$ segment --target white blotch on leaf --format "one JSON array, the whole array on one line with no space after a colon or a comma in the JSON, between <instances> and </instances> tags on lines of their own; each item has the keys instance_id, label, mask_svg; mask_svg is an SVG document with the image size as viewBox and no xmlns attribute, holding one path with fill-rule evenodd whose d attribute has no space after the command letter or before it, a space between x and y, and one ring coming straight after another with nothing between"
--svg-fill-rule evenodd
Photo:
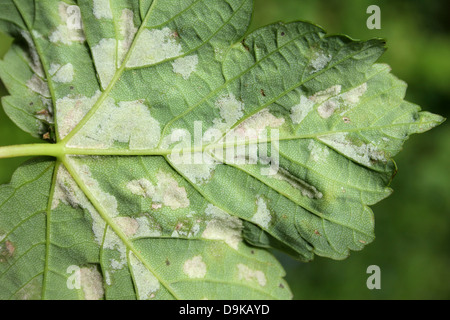
<instances>
[{"instance_id":1,"label":"white blotch on leaf","mask_svg":"<svg viewBox=\"0 0 450 320\"><path fill-rule=\"evenodd\" d=\"M341 91L341 85L335 85L325 90L318 92L309 98L311 100L318 104L320 104L317 111L321 117L325 119L330 117L334 113L336 109L340 107L340 104L338 100L338 97Z\"/></svg>"},{"instance_id":2,"label":"white blotch on leaf","mask_svg":"<svg viewBox=\"0 0 450 320\"><path fill-rule=\"evenodd\" d=\"M314 57L310 62L310 65L313 70L309 73L315 73L321 70L326 66L327 66L330 61L331 61L332 57L331 55L327 55L321 52L315 52Z\"/></svg>"},{"instance_id":3,"label":"white blotch on leaf","mask_svg":"<svg viewBox=\"0 0 450 320\"><path fill-rule=\"evenodd\" d=\"M127 67L138 67L155 64L164 60L178 56L183 54L181 45L176 40L173 30L166 27L161 30L155 29L144 29L137 39L133 50L127 63Z\"/></svg>"},{"instance_id":4,"label":"white blotch on leaf","mask_svg":"<svg viewBox=\"0 0 450 320\"><path fill-rule=\"evenodd\" d=\"M179 186L177 181L169 174L162 171L159 171L156 176L158 182L155 187L151 182L144 178L137 180L130 181L127 185L127 188L134 194L147 198L151 198L153 202L167 206L174 210L188 207L190 203L185 188Z\"/></svg>"},{"instance_id":5,"label":"white blotch on leaf","mask_svg":"<svg viewBox=\"0 0 450 320\"><path fill-rule=\"evenodd\" d=\"M134 234L133 238L141 238L146 237L144 238L151 237L156 237L161 236L161 232L154 222L151 223L148 218L144 217L139 217L135 219L138 222L139 226L137 232Z\"/></svg>"},{"instance_id":6,"label":"white blotch on leaf","mask_svg":"<svg viewBox=\"0 0 450 320\"><path fill-rule=\"evenodd\" d=\"M335 110L339 107L339 103L337 101L331 100L327 100L329 101L326 101L319 106L317 110L320 116L325 119L330 117L330 116L334 114Z\"/></svg>"},{"instance_id":7,"label":"white blotch on leaf","mask_svg":"<svg viewBox=\"0 0 450 320\"><path fill-rule=\"evenodd\" d=\"M136 219L129 217L117 217L113 219L114 222L125 235L129 238L133 237L138 231L139 227L140 227L139 223Z\"/></svg>"},{"instance_id":8,"label":"white blotch on leaf","mask_svg":"<svg viewBox=\"0 0 450 320\"><path fill-rule=\"evenodd\" d=\"M74 208L80 207L84 209L88 209L88 207L91 207L89 201L85 197L84 193L80 190L78 186L66 169L62 166L60 166L57 173L57 177L53 196L51 209L54 210L59 206L61 202Z\"/></svg>"},{"instance_id":9,"label":"white blotch on leaf","mask_svg":"<svg viewBox=\"0 0 450 320\"><path fill-rule=\"evenodd\" d=\"M198 219L189 223L188 224L188 220L183 220L187 223L182 222L178 222L175 227L175 229L172 234L171 237L175 237L175 238L179 237L190 238L196 236L199 232L201 227L199 223L203 221ZM192 218L192 214L191 213L186 216L188 218Z\"/></svg>"},{"instance_id":10,"label":"white blotch on leaf","mask_svg":"<svg viewBox=\"0 0 450 320\"><path fill-rule=\"evenodd\" d=\"M70 160L72 164L76 169L81 179L86 187L88 188L92 195L98 202L109 216L113 218L119 216L118 210L118 206L117 199L112 195L108 193L103 191L98 181L94 179L90 170L88 166L84 164L79 165L74 161Z\"/></svg>"},{"instance_id":11,"label":"white blotch on leaf","mask_svg":"<svg viewBox=\"0 0 450 320\"><path fill-rule=\"evenodd\" d=\"M55 31L49 36L49 40L54 43L56 43L60 42L66 45L70 45L74 42L84 42L85 40L84 36L81 36L79 31L75 32L71 29L68 29L66 25L59 25Z\"/></svg>"},{"instance_id":12,"label":"white blotch on leaf","mask_svg":"<svg viewBox=\"0 0 450 320\"><path fill-rule=\"evenodd\" d=\"M276 117L270 112L268 108L265 108L260 111L254 115L245 120L241 123L234 129L232 133L239 139L248 139L252 140L261 138L262 134L265 133L267 128L277 128L281 126L285 123L285 119Z\"/></svg>"},{"instance_id":13,"label":"white blotch on leaf","mask_svg":"<svg viewBox=\"0 0 450 320\"><path fill-rule=\"evenodd\" d=\"M112 229L108 227L106 231L106 235L105 235L103 243L102 242L103 249L107 249L112 250L116 257L110 259L110 266L113 271L122 269L126 266L127 262L127 256L126 258L127 249L124 243L119 237ZM103 234L105 230L103 228L102 234ZM104 222L102 227L105 228Z\"/></svg>"},{"instance_id":14,"label":"white blotch on leaf","mask_svg":"<svg viewBox=\"0 0 450 320\"><path fill-rule=\"evenodd\" d=\"M21 34L23 38L24 38L28 45L28 53L30 56L26 58L30 59L29 63L30 67L36 75L37 75L42 78L44 77L44 73L42 65L33 40L29 32L27 31L21 31Z\"/></svg>"},{"instance_id":15,"label":"white blotch on leaf","mask_svg":"<svg viewBox=\"0 0 450 320\"><path fill-rule=\"evenodd\" d=\"M31 33L34 37L36 39L43 39L43 37L41 33L36 30L32 30Z\"/></svg>"},{"instance_id":16,"label":"white blotch on leaf","mask_svg":"<svg viewBox=\"0 0 450 320\"><path fill-rule=\"evenodd\" d=\"M56 82L65 83L69 83L73 81L74 72L73 65L70 63L66 64L62 66L58 64L54 64L52 63L49 70L50 75L52 75L52 80Z\"/></svg>"},{"instance_id":17,"label":"white blotch on leaf","mask_svg":"<svg viewBox=\"0 0 450 320\"><path fill-rule=\"evenodd\" d=\"M62 23L56 29L49 37L49 40L54 43L62 43L66 45L70 45L74 42L78 42L81 43L85 41L85 37L82 25L81 13L79 7L75 5L69 5L61 1L58 5L59 16Z\"/></svg>"},{"instance_id":18,"label":"white blotch on leaf","mask_svg":"<svg viewBox=\"0 0 450 320\"><path fill-rule=\"evenodd\" d=\"M254 270L243 264L239 264L237 265L238 271L238 278L239 280L243 280L247 282L251 282L256 283L263 287L264 286L266 285L267 281L265 275L262 271L258 270Z\"/></svg>"},{"instance_id":19,"label":"white blotch on leaf","mask_svg":"<svg viewBox=\"0 0 450 320\"><path fill-rule=\"evenodd\" d=\"M341 95L345 103L349 104L354 105L359 103L360 99L367 90L368 86L367 87L367 83L363 83L363 84L357 87L346 92Z\"/></svg>"},{"instance_id":20,"label":"white blotch on leaf","mask_svg":"<svg viewBox=\"0 0 450 320\"><path fill-rule=\"evenodd\" d=\"M251 221L260 226L263 228L268 229L270 223L272 218L269 209L267 208L267 204L263 197L259 196L258 196L256 201L256 205L257 209L256 212L251 219Z\"/></svg>"},{"instance_id":21,"label":"white blotch on leaf","mask_svg":"<svg viewBox=\"0 0 450 320\"><path fill-rule=\"evenodd\" d=\"M322 199L323 195L317 188L309 184L305 181L295 176L285 169L280 167L278 171L275 175L269 176L272 178L278 180L287 182L290 186L298 190L302 195L311 199Z\"/></svg>"},{"instance_id":22,"label":"white blotch on leaf","mask_svg":"<svg viewBox=\"0 0 450 320\"><path fill-rule=\"evenodd\" d=\"M80 268L80 281L81 287L84 293L85 300L98 300L102 299L104 295L103 280L102 276L95 266L90 267Z\"/></svg>"},{"instance_id":23,"label":"white blotch on leaf","mask_svg":"<svg viewBox=\"0 0 450 320\"><path fill-rule=\"evenodd\" d=\"M151 116L149 108L141 101L121 101L117 107L113 98L107 98L102 105L92 117L78 133L69 141L68 145L77 148L96 148L103 149L112 147L115 142L128 143L129 149L133 150L152 149L158 144L160 137L160 123Z\"/></svg>"},{"instance_id":24,"label":"white blotch on leaf","mask_svg":"<svg viewBox=\"0 0 450 320\"><path fill-rule=\"evenodd\" d=\"M104 228L104 221L100 217L90 202L67 170L61 165L58 170L53 197L51 209L54 210L58 208L61 202L74 208L80 208L88 210L93 219L93 230L97 241L100 245L103 235L102 227ZM99 223L103 225L98 228Z\"/></svg>"},{"instance_id":25,"label":"white blotch on leaf","mask_svg":"<svg viewBox=\"0 0 450 320\"><path fill-rule=\"evenodd\" d=\"M200 185L206 183L210 180L215 169L218 163L208 152L191 152L191 136L188 130L182 129L174 129L172 132L163 138L160 147L162 149L172 149L172 150L168 157L171 162L183 175L196 184Z\"/></svg>"},{"instance_id":26,"label":"white blotch on leaf","mask_svg":"<svg viewBox=\"0 0 450 320\"><path fill-rule=\"evenodd\" d=\"M41 95L41 96L49 98L51 96L47 82L35 74L34 73L30 80L28 80L26 84L29 89Z\"/></svg>"},{"instance_id":27,"label":"white blotch on leaf","mask_svg":"<svg viewBox=\"0 0 450 320\"><path fill-rule=\"evenodd\" d=\"M197 185L201 185L209 182L218 163L215 159L214 159L207 153L201 153L199 152L190 154L191 158L190 161L183 162L181 157L180 161L174 159L173 155L169 155L169 158L176 167L184 176ZM202 160L203 163L191 163L197 157Z\"/></svg>"},{"instance_id":28,"label":"white blotch on leaf","mask_svg":"<svg viewBox=\"0 0 450 320\"><path fill-rule=\"evenodd\" d=\"M116 47L116 39L107 39L105 38L100 40L100 42L92 48L92 53L100 80L101 80L102 88L105 89L113 78L116 71L117 52Z\"/></svg>"},{"instance_id":29,"label":"white blotch on leaf","mask_svg":"<svg viewBox=\"0 0 450 320\"><path fill-rule=\"evenodd\" d=\"M40 33L36 30L32 30L31 33L35 39L43 39L43 37L41 33Z\"/></svg>"},{"instance_id":30,"label":"white blotch on leaf","mask_svg":"<svg viewBox=\"0 0 450 320\"><path fill-rule=\"evenodd\" d=\"M156 177L157 177L158 183L156 192L153 198L154 202L160 202L174 210L176 209L188 207L190 203L185 188L179 186L177 181L170 175L161 171L159 171Z\"/></svg>"},{"instance_id":31,"label":"white blotch on leaf","mask_svg":"<svg viewBox=\"0 0 450 320\"><path fill-rule=\"evenodd\" d=\"M221 48L215 48L214 51L215 56L216 60L221 61L223 61L224 57L224 50Z\"/></svg>"},{"instance_id":32,"label":"white blotch on leaf","mask_svg":"<svg viewBox=\"0 0 450 320\"><path fill-rule=\"evenodd\" d=\"M112 284L112 282L110 272L106 271L104 271L105 281L106 285L111 286Z\"/></svg>"},{"instance_id":33,"label":"white blotch on leaf","mask_svg":"<svg viewBox=\"0 0 450 320\"><path fill-rule=\"evenodd\" d=\"M228 128L235 124L239 119L243 117L244 103L237 100L233 93L221 96L215 103L215 107L219 109L221 118L222 118L224 127ZM215 119L216 126L220 129L222 122L220 119Z\"/></svg>"},{"instance_id":34,"label":"white blotch on leaf","mask_svg":"<svg viewBox=\"0 0 450 320\"><path fill-rule=\"evenodd\" d=\"M93 13L96 18L99 19L105 18L106 19L111 19L114 17L113 16L110 5L110 0L93 0Z\"/></svg>"},{"instance_id":35,"label":"white blotch on leaf","mask_svg":"<svg viewBox=\"0 0 450 320\"><path fill-rule=\"evenodd\" d=\"M81 208L86 210L90 213L92 220L92 229L96 243L102 246L105 231L106 223L88 199L67 170L61 165L58 170L54 193L52 203L52 211L58 208L61 202L74 208ZM114 247L120 247L118 248L124 252L120 254L123 256L125 249L117 236L115 237L109 235L109 232L104 244L105 248L114 249Z\"/></svg>"},{"instance_id":36,"label":"white blotch on leaf","mask_svg":"<svg viewBox=\"0 0 450 320\"><path fill-rule=\"evenodd\" d=\"M131 269L136 287L136 292L139 300L146 300L150 299L154 297L156 292L160 289L160 284L158 280L147 268L133 253L129 253L129 258L131 266Z\"/></svg>"},{"instance_id":37,"label":"white blotch on leaf","mask_svg":"<svg viewBox=\"0 0 450 320\"><path fill-rule=\"evenodd\" d=\"M205 211L206 215L212 219L207 222L206 229L203 231L202 236L203 238L213 240L219 240L223 241L231 247L237 250L239 244L242 240L242 235L241 235L243 227L242 221L238 218L232 216L220 209L209 203Z\"/></svg>"},{"instance_id":38,"label":"white blotch on leaf","mask_svg":"<svg viewBox=\"0 0 450 320\"><path fill-rule=\"evenodd\" d=\"M65 138L76 126L87 113L94 104L100 95L100 91L97 91L93 97L89 98L82 96L67 96L56 101L56 119L58 123L58 132L61 139Z\"/></svg>"},{"instance_id":39,"label":"white blotch on leaf","mask_svg":"<svg viewBox=\"0 0 450 320\"><path fill-rule=\"evenodd\" d=\"M97 45L92 48L92 53L101 82L103 90L107 87L114 76L117 68L121 66L133 42L137 29L134 25L134 12L128 9L124 9L119 20L119 40L112 38L105 38L100 40Z\"/></svg>"},{"instance_id":40,"label":"white blotch on leaf","mask_svg":"<svg viewBox=\"0 0 450 320\"><path fill-rule=\"evenodd\" d=\"M196 223L192 226L192 227L188 235L188 237L195 236L199 233L200 229L200 224Z\"/></svg>"},{"instance_id":41,"label":"white blotch on leaf","mask_svg":"<svg viewBox=\"0 0 450 320\"><path fill-rule=\"evenodd\" d=\"M130 181L127 185L127 187L133 194L148 198L152 198L155 193L155 188L153 184L148 180L144 178L142 178L142 179Z\"/></svg>"},{"instance_id":42,"label":"white blotch on leaf","mask_svg":"<svg viewBox=\"0 0 450 320\"><path fill-rule=\"evenodd\" d=\"M342 85L335 85L322 91L317 92L312 96L308 98L318 104L322 103L331 98L339 95L342 89Z\"/></svg>"},{"instance_id":43,"label":"white blotch on leaf","mask_svg":"<svg viewBox=\"0 0 450 320\"><path fill-rule=\"evenodd\" d=\"M347 111L354 106L359 103L360 99L367 90L367 83L363 83L363 84L359 86L341 94L342 89L341 85L336 85L329 88L325 90L319 92L308 98L315 103L319 105L317 109L318 114L323 118L326 119L332 116L335 112L337 110L346 106L347 110L340 114L343 115Z\"/></svg>"},{"instance_id":44,"label":"white blotch on leaf","mask_svg":"<svg viewBox=\"0 0 450 320\"><path fill-rule=\"evenodd\" d=\"M174 230L171 235L171 238L178 238L180 236L177 230Z\"/></svg>"},{"instance_id":45,"label":"white blotch on leaf","mask_svg":"<svg viewBox=\"0 0 450 320\"><path fill-rule=\"evenodd\" d=\"M372 143L365 144L365 143L356 144L347 138L348 133L336 133L334 134L326 135L319 137L319 139L330 146L343 154L348 157L357 161L358 162L367 166L372 166L374 162L386 162L386 157L383 151L378 149L376 145Z\"/></svg>"},{"instance_id":46,"label":"white blotch on leaf","mask_svg":"<svg viewBox=\"0 0 450 320\"><path fill-rule=\"evenodd\" d=\"M174 129L171 133L164 137L161 142L160 147L162 149L168 149L174 147L181 148L189 148L191 145L191 136L189 131L185 129Z\"/></svg>"},{"instance_id":47,"label":"white blotch on leaf","mask_svg":"<svg viewBox=\"0 0 450 320\"><path fill-rule=\"evenodd\" d=\"M301 96L300 103L291 108L291 118L294 124L300 124L315 106L317 106L317 112L321 118L326 119L330 117L340 108L344 105L351 108L358 103L361 97L367 90L367 82L357 87L341 94L342 86L340 85L335 85L322 91L320 91L309 97Z\"/></svg>"},{"instance_id":48,"label":"white blotch on leaf","mask_svg":"<svg viewBox=\"0 0 450 320\"><path fill-rule=\"evenodd\" d=\"M304 96L301 96L299 104L296 105L291 108L291 118L293 123L296 124L300 124L313 108L314 106L314 102Z\"/></svg>"},{"instance_id":49,"label":"white blotch on leaf","mask_svg":"<svg viewBox=\"0 0 450 320\"><path fill-rule=\"evenodd\" d=\"M176 59L172 64L173 68L173 72L182 76L184 80L188 80L191 74L196 71L196 69L198 62L198 56L196 55L190 55L192 56L188 56Z\"/></svg>"},{"instance_id":50,"label":"white blotch on leaf","mask_svg":"<svg viewBox=\"0 0 450 320\"><path fill-rule=\"evenodd\" d=\"M120 67L126 55L132 44L135 35L137 31L137 29L134 24L134 12L128 9L124 9L120 18L119 23L120 35L122 38L118 43L118 54L117 67Z\"/></svg>"},{"instance_id":51,"label":"white blotch on leaf","mask_svg":"<svg viewBox=\"0 0 450 320\"><path fill-rule=\"evenodd\" d=\"M329 153L329 152L326 146L323 146L313 140L311 140L308 146L308 150L310 151L310 155L313 161L317 162L319 161L323 161L328 157Z\"/></svg>"},{"instance_id":52,"label":"white blotch on leaf","mask_svg":"<svg viewBox=\"0 0 450 320\"><path fill-rule=\"evenodd\" d=\"M218 163L214 161L213 163L209 164L176 164L177 169L185 176L191 181L198 185L201 185L209 182L215 169Z\"/></svg>"},{"instance_id":53,"label":"white blotch on leaf","mask_svg":"<svg viewBox=\"0 0 450 320\"><path fill-rule=\"evenodd\" d=\"M190 278L198 279L200 278L204 278L206 274L207 270L207 266L206 265L204 261L203 263L202 257L201 255L197 255L190 259L186 260L183 266L183 272Z\"/></svg>"}]
</instances>

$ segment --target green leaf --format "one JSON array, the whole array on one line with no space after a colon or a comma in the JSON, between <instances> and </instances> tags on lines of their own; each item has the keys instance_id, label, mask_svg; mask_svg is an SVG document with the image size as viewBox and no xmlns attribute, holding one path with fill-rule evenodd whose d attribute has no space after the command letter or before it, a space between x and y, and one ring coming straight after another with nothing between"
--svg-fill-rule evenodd
<instances>
[{"instance_id":1,"label":"green leaf","mask_svg":"<svg viewBox=\"0 0 450 320\"><path fill-rule=\"evenodd\" d=\"M406 85L390 74L389 66L374 63L384 51L383 40L355 41L343 36L327 36L319 27L302 22L272 24L245 36L252 12L252 0L201 1L135 0L53 1L1 0L0 29L17 39L0 65L0 75L11 95L2 99L6 114L24 131L55 143L2 148L0 156L46 155L54 158L37 158L19 168L9 185L0 187L0 298L85 299L285 299L291 298L282 267L267 249L276 248L306 262L315 255L343 260L351 250L359 250L373 240L374 215L369 207L392 193L388 186L396 171L393 159L409 135L426 131L444 121L442 117L421 111L419 107L404 101Z\"/></svg>"}]
</instances>

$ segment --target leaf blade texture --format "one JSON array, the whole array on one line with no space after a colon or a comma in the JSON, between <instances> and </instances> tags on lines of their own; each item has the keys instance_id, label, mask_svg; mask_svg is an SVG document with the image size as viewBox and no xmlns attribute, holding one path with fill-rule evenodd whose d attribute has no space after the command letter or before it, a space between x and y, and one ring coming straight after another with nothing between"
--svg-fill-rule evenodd
<instances>
[{"instance_id":1,"label":"leaf blade texture","mask_svg":"<svg viewBox=\"0 0 450 320\"><path fill-rule=\"evenodd\" d=\"M17 39L0 65L0 75L11 95L2 99L5 112L22 129L37 137L49 138L65 149L58 159L37 158L19 168L9 185L2 186L0 214L1 258L0 262L1 298L138 299L287 299L291 297L281 264L265 249L278 248L300 260L309 261L316 255L338 259L346 258L351 250L360 250L374 239L374 219L370 206L388 196L396 167L392 160L410 134L425 132L444 120L404 100L406 84L390 74L389 66L375 63L385 49L383 40L355 41L344 36L327 36L321 28L305 22L276 23L246 34L252 11L251 0L206 1L76 1L0 1L5 10L0 16L0 29ZM177 159L177 147L191 159L208 159L207 163L186 164ZM237 146L249 147L242 159L230 153ZM266 174L275 162L278 166L275 173ZM249 153L250 148L257 148L257 157Z\"/></svg>"}]
</instances>

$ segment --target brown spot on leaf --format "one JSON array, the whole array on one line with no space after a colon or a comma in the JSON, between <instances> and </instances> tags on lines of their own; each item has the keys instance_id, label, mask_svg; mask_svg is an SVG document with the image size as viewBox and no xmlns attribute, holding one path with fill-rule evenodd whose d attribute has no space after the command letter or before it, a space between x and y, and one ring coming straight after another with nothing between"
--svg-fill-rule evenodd
<instances>
[{"instance_id":1,"label":"brown spot on leaf","mask_svg":"<svg viewBox=\"0 0 450 320\"><path fill-rule=\"evenodd\" d=\"M0 262L5 262L7 259L12 257L13 256L16 249L16 248L12 242L8 240L6 240L3 246L0 246Z\"/></svg>"},{"instance_id":2,"label":"brown spot on leaf","mask_svg":"<svg viewBox=\"0 0 450 320\"><path fill-rule=\"evenodd\" d=\"M48 110L44 109L42 110L41 110L35 113L38 115L49 115L49 114Z\"/></svg>"},{"instance_id":3,"label":"brown spot on leaf","mask_svg":"<svg viewBox=\"0 0 450 320\"><path fill-rule=\"evenodd\" d=\"M8 240L5 242L6 248L10 257L14 254L15 250L15 247L11 241Z\"/></svg>"},{"instance_id":4,"label":"brown spot on leaf","mask_svg":"<svg viewBox=\"0 0 450 320\"><path fill-rule=\"evenodd\" d=\"M182 224L181 222L177 224L175 228L176 231L180 230L183 226L183 222Z\"/></svg>"},{"instance_id":5,"label":"brown spot on leaf","mask_svg":"<svg viewBox=\"0 0 450 320\"><path fill-rule=\"evenodd\" d=\"M242 46L246 49L245 50L249 51L250 50L249 47L245 44L245 40L244 38L241 42Z\"/></svg>"},{"instance_id":6,"label":"brown spot on leaf","mask_svg":"<svg viewBox=\"0 0 450 320\"><path fill-rule=\"evenodd\" d=\"M161 208L162 206L162 204L157 203L153 203L151 207L153 210L156 210Z\"/></svg>"}]
</instances>

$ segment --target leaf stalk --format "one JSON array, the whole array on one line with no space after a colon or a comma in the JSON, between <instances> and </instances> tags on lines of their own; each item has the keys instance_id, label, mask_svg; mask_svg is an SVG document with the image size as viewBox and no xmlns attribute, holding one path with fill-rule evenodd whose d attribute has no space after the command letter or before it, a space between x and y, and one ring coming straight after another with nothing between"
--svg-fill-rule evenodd
<instances>
[{"instance_id":1,"label":"leaf stalk","mask_svg":"<svg viewBox=\"0 0 450 320\"><path fill-rule=\"evenodd\" d=\"M0 147L0 159L3 158L25 157L34 156L50 156L60 158L64 155L64 148L62 144L56 144L40 143L42 144L36 143L38 144L30 144L18 145L6 146Z\"/></svg>"}]
</instances>

